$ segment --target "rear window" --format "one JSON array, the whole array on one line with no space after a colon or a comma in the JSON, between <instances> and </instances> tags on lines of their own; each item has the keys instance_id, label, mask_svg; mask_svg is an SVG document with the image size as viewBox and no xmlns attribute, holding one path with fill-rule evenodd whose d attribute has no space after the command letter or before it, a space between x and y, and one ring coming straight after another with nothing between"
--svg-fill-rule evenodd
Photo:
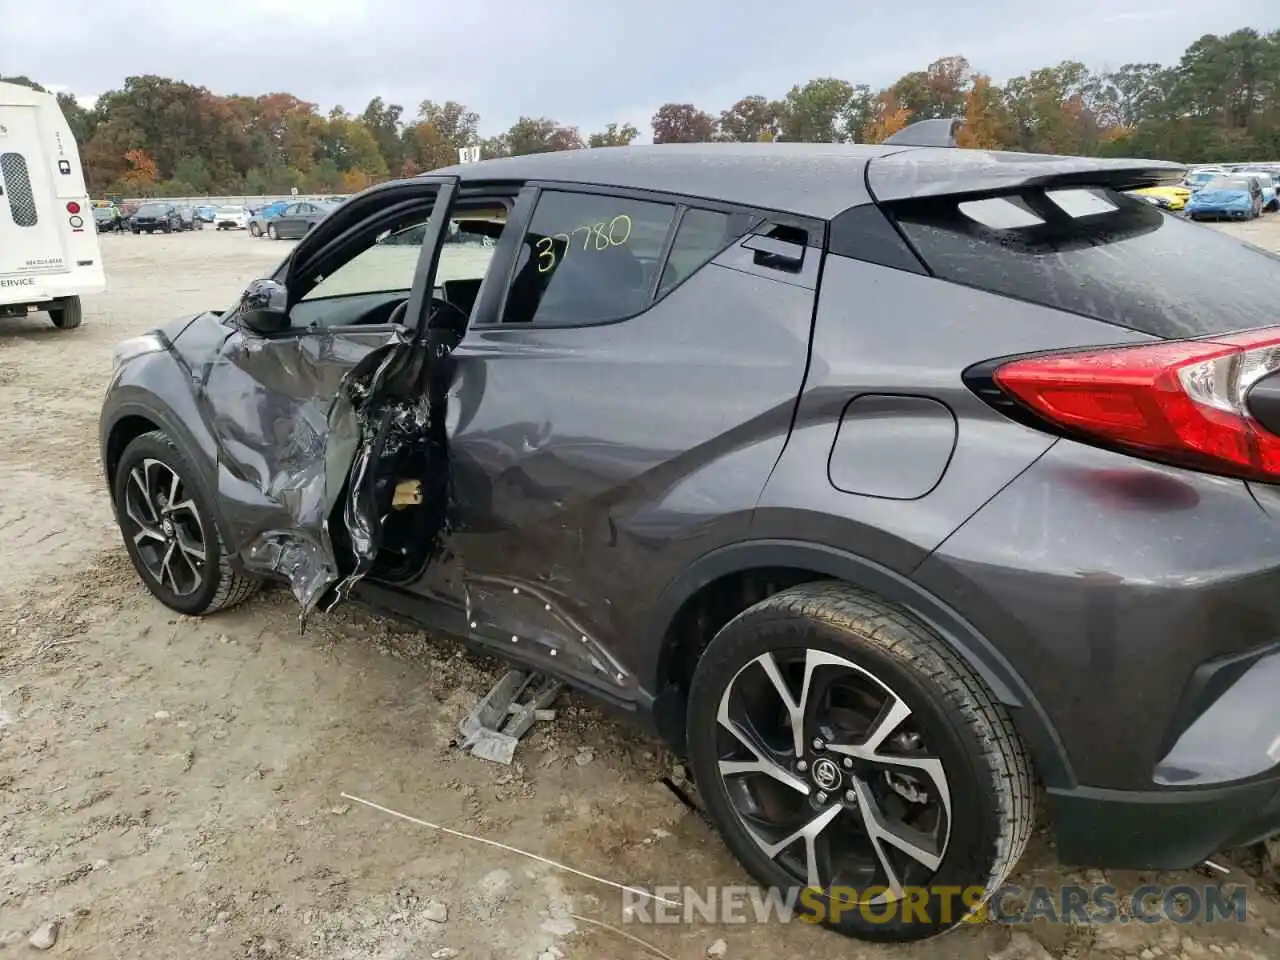
<instances>
[{"instance_id":1,"label":"rear window","mask_svg":"<svg viewBox=\"0 0 1280 960\"><path fill-rule=\"evenodd\" d=\"M1138 200L1100 187L1026 192L977 200L941 198L909 202L893 210L898 223L936 277L1105 321L1169 340L1211 335L1280 322L1280 258L1202 225L1186 222Z\"/></svg>"}]
</instances>

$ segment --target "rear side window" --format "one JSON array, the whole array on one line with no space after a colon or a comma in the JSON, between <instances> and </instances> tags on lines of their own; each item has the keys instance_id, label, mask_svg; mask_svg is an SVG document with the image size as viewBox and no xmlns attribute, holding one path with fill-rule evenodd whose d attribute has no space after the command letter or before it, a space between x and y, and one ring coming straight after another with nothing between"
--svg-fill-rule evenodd
<instances>
[{"instance_id":1,"label":"rear side window","mask_svg":"<svg viewBox=\"0 0 1280 960\"><path fill-rule=\"evenodd\" d=\"M660 261L675 214L673 205L601 195L548 191L541 194L522 245L503 315L503 323L532 323L554 325L584 325L621 319L640 313L652 302Z\"/></svg>"},{"instance_id":2,"label":"rear side window","mask_svg":"<svg viewBox=\"0 0 1280 960\"><path fill-rule=\"evenodd\" d=\"M0 153L0 185L3 185L8 196L8 205L13 222L19 227L34 227L38 222L38 214L27 164L23 155L14 152Z\"/></svg>"},{"instance_id":3,"label":"rear side window","mask_svg":"<svg viewBox=\"0 0 1280 960\"><path fill-rule=\"evenodd\" d=\"M895 219L933 273L942 279L1098 319L1158 337L1171 339L1215 335L1279 322L1280 258L1204 226L1186 222L1130 197L1097 187L1039 191L975 200L943 198L909 202L894 209Z\"/></svg>"},{"instance_id":4,"label":"rear side window","mask_svg":"<svg viewBox=\"0 0 1280 960\"><path fill-rule=\"evenodd\" d=\"M761 218L744 214L730 214L688 207L682 215L659 286L658 295L662 296L676 285L691 275L751 229Z\"/></svg>"}]
</instances>

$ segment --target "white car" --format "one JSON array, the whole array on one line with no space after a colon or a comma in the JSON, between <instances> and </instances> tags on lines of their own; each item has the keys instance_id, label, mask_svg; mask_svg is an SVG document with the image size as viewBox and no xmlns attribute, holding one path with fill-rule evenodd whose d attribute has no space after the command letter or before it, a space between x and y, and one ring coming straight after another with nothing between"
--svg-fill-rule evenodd
<instances>
[{"instance_id":1,"label":"white car","mask_svg":"<svg viewBox=\"0 0 1280 960\"><path fill-rule=\"evenodd\" d=\"M242 206L220 206L215 210L214 223L217 230L232 229L247 229L249 217L247 209Z\"/></svg>"}]
</instances>

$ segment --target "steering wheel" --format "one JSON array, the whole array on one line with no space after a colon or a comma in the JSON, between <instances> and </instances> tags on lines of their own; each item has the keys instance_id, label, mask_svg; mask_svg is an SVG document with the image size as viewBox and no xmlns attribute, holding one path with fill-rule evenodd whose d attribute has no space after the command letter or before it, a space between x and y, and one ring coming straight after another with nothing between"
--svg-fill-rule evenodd
<instances>
[{"instance_id":1,"label":"steering wheel","mask_svg":"<svg viewBox=\"0 0 1280 960\"><path fill-rule=\"evenodd\" d=\"M444 328L454 333L460 338L465 333L470 314L458 306L438 297L433 296L430 301L428 316L428 328ZM392 325L403 325L407 313L408 303L407 297L392 310L387 322Z\"/></svg>"}]
</instances>

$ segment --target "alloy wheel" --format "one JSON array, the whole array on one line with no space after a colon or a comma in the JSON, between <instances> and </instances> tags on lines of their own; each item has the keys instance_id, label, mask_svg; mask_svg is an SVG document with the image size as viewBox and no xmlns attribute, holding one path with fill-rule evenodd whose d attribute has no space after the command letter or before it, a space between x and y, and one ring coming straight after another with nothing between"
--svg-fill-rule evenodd
<instances>
[{"instance_id":1,"label":"alloy wheel","mask_svg":"<svg viewBox=\"0 0 1280 960\"><path fill-rule=\"evenodd\" d=\"M146 458L130 470L121 506L126 535L130 536L143 566L160 586L180 597L195 593L205 582L207 551L205 532L195 503L187 494L184 481L171 467L159 460Z\"/></svg>"},{"instance_id":2,"label":"alloy wheel","mask_svg":"<svg viewBox=\"0 0 1280 960\"><path fill-rule=\"evenodd\" d=\"M837 887L883 891L866 899L870 904L901 900L906 887L924 884L940 869L951 831L951 794L942 762L928 747L910 706L888 686L852 661L824 651L804 648L770 651L748 662L725 687L717 714L718 771L729 801L743 827L762 852L802 885L829 891Z\"/></svg>"}]
</instances>

